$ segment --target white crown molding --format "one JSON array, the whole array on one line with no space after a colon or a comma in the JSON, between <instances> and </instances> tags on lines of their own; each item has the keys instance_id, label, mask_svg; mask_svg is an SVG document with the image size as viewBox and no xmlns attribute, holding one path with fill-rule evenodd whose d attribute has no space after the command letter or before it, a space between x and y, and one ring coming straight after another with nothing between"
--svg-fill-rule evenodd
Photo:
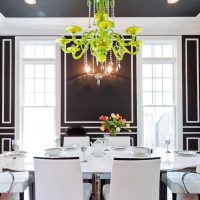
<instances>
[{"instance_id":1,"label":"white crown molding","mask_svg":"<svg viewBox=\"0 0 200 200\"><path fill-rule=\"evenodd\" d=\"M200 35L200 14L196 17L149 17L137 18L127 17L121 18L115 17L116 27L116 31L124 34L124 29L129 26L133 26L134 25L142 27L143 29L142 35ZM88 29L88 18L28 18L5 18L0 12L0 35L60 35L66 35L66 32L64 30L65 27L71 25L77 25L82 27L84 31Z\"/></svg>"},{"instance_id":2,"label":"white crown molding","mask_svg":"<svg viewBox=\"0 0 200 200\"><path fill-rule=\"evenodd\" d=\"M3 21L5 17L0 13L0 28L2 25Z\"/></svg>"}]
</instances>

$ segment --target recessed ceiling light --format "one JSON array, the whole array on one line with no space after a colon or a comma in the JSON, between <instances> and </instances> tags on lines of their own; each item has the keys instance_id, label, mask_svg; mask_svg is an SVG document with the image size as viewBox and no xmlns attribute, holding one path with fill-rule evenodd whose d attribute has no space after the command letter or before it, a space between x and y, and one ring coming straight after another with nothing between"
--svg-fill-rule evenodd
<instances>
[{"instance_id":1,"label":"recessed ceiling light","mask_svg":"<svg viewBox=\"0 0 200 200\"><path fill-rule=\"evenodd\" d=\"M25 0L25 3L33 5L36 4L36 0Z\"/></svg>"},{"instance_id":2,"label":"recessed ceiling light","mask_svg":"<svg viewBox=\"0 0 200 200\"><path fill-rule=\"evenodd\" d=\"M171 4L177 3L179 0L167 0L168 3Z\"/></svg>"}]
</instances>

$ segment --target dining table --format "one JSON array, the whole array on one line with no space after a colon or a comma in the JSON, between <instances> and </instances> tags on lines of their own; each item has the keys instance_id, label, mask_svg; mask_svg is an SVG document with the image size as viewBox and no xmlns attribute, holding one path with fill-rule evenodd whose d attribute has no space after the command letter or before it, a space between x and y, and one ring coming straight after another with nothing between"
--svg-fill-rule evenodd
<instances>
[{"instance_id":1,"label":"dining table","mask_svg":"<svg viewBox=\"0 0 200 200\"><path fill-rule=\"evenodd\" d=\"M101 179L109 179L111 178L113 158L141 158L139 159L150 157L161 157L161 163L160 170L172 170L184 168L189 167L196 166L200 164L200 155L198 152L178 151L171 150L168 152L163 148L154 148L149 154L145 155L134 155L134 147L118 148L109 147L100 154L96 154L95 150L92 146L88 146L83 159L83 153L80 147L73 149L67 149L63 148L61 153L57 157L79 157L81 162L81 168L83 179L91 179L93 187L93 193L92 200L101 200ZM28 153L17 156L11 152L6 152L0 155L0 169L9 169L19 171L30 171L34 172L34 168L33 161L34 156L51 157L44 152ZM87 162L82 162L84 158Z\"/></svg>"}]
</instances>

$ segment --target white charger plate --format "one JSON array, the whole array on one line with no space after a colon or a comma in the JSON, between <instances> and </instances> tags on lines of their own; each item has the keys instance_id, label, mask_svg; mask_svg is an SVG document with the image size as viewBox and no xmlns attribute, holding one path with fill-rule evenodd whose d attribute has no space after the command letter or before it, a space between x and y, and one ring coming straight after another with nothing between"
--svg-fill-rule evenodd
<instances>
[{"instance_id":1,"label":"white charger plate","mask_svg":"<svg viewBox=\"0 0 200 200\"><path fill-rule=\"evenodd\" d=\"M27 152L25 151L13 151L11 152L5 153L4 155L8 157L24 157Z\"/></svg>"},{"instance_id":2,"label":"white charger plate","mask_svg":"<svg viewBox=\"0 0 200 200\"><path fill-rule=\"evenodd\" d=\"M117 146L113 146L112 149L118 151L122 151L127 150L128 146L118 145Z\"/></svg>"},{"instance_id":3,"label":"white charger plate","mask_svg":"<svg viewBox=\"0 0 200 200\"><path fill-rule=\"evenodd\" d=\"M196 152L192 151L175 151L176 154L180 156L195 156L198 154Z\"/></svg>"},{"instance_id":4,"label":"white charger plate","mask_svg":"<svg viewBox=\"0 0 200 200\"><path fill-rule=\"evenodd\" d=\"M63 150L74 150L80 147L78 146L80 145L74 144L72 145L68 145L63 147Z\"/></svg>"}]
</instances>

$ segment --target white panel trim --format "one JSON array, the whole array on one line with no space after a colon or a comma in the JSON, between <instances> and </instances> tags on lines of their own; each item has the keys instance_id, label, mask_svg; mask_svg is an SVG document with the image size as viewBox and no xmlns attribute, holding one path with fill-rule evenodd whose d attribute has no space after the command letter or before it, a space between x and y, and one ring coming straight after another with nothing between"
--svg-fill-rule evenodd
<instances>
[{"instance_id":1,"label":"white panel trim","mask_svg":"<svg viewBox=\"0 0 200 200\"><path fill-rule=\"evenodd\" d=\"M84 126L84 128L91 129L97 129L98 128L99 130L100 126L91 126L93 127L89 126ZM60 127L61 129L68 128L69 128L69 126L63 127L64 126ZM131 126L128 128L138 128L135 126Z\"/></svg>"},{"instance_id":2,"label":"white panel trim","mask_svg":"<svg viewBox=\"0 0 200 200\"><path fill-rule=\"evenodd\" d=\"M183 126L183 128L200 128L200 126Z\"/></svg>"},{"instance_id":3,"label":"white panel trim","mask_svg":"<svg viewBox=\"0 0 200 200\"><path fill-rule=\"evenodd\" d=\"M200 132L184 132L183 135L188 134L199 134L200 136Z\"/></svg>"},{"instance_id":4,"label":"white panel trim","mask_svg":"<svg viewBox=\"0 0 200 200\"><path fill-rule=\"evenodd\" d=\"M13 127L0 127L0 129L16 129Z\"/></svg>"},{"instance_id":5,"label":"white panel trim","mask_svg":"<svg viewBox=\"0 0 200 200\"><path fill-rule=\"evenodd\" d=\"M186 123L198 123L200 122L199 111L199 83L200 85L199 78L199 39L197 38L188 38L190 39L186 39L185 46L185 79L186 85L185 92L186 96L185 94L186 106ZM194 121L190 120L189 121L188 112L188 78L187 80L188 76L188 68L187 47L188 41L196 41L197 55L197 62L196 60L197 66L196 65L197 71L197 120Z\"/></svg>"},{"instance_id":6,"label":"white panel trim","mask_svg":"<svg viewBox=\"0 0 200 200\"><path fill-rule=\"evenodd\" d=\"M13 133L0 133L0 136L4 135L2 136L9 135L15 136L15 135L14 131Z\"/></svg>"},{"instance_id":7,"label":"white panel trim","mask_svg":"<svg viewBox=\"0 0 200 200\"><path fill-rule=\"evenodd\" d=\"M189 150L189 148L188 144L190 139L192 140L196 139L198 142L198 152L200 149L200 138L198 137L187 137L186 144L186 149Z\"/></svg>"},{"instance_id":8,"label":"white panel trim","mask_svg":"<svg viewBox=\"0 0 200 200\"><path fill-rule=\"evenodd\" d=\"M2 138L2 147L1 151L2 153L5 152L4 149L4 145L5 141L9 141L9 151L11 151L11 138Z\"/></svg>"},{"instance_id":9,"label":"white panel trim","mask_svg":"<svg viewBox=\"0 0 200 200\"><path fill-rule=\"evenodd\" d=\"M126 134L131 135L137 135L137 132L120 132L116 134L121 135L128 135ZM103 135L108 133L102 132L88 132L87 135ZM61 133L59 134L63 135L66 133Z\"/></svg>"},{"instance_id":10,"label":"white panel trim","mask_svg":"<svg viewBox=\"0 0 200 200\"><path fill-rule=\"evenodd\" d=\"M10 39L2 39L2 106L1 104L2 108L2 124L10 124L12 123L11 119L12 109L12 103L11 105L12 101L12 40ZM10 81L9 96L9 119L7 122L5 119L5 75L4 77L5 71L5 42L9 42L10 48L10 72L9 76L10 80L8 81Z\"/></svg>"},{"instance_id":11,"label":"white panel trim","mask_svg":"<svg viewBox=\"0 0 200 200\"><path fill-rule=\"evenodd\" d=\"M67 121L66 117L67 105L67 101L66 103L67 99L66 97L67 93L67 75L66 77L67 71L67 64L66 66L67 59L66 61L67 57L65 52L64 54L64 113L63 111L64 115L64 123L66 124L70 123L73 124L81 123L82 124L90 123L92 124L96 123L100 123L100 121ZM133 55L131 55L131 121L126 121L129 123L134 123L133 104L133 99L134 101L133 96Z\"/></svg>"}]
</instances>

